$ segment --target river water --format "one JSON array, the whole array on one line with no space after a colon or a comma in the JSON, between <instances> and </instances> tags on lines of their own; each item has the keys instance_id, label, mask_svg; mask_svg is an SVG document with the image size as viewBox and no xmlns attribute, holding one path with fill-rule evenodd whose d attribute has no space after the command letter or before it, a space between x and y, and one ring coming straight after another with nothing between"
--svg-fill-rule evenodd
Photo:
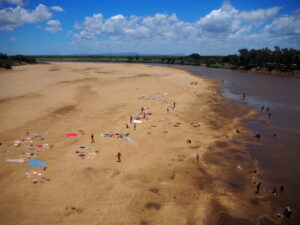
<instances>
[{"instance_id":1,"label":"river water","mask_svg":"<svg viewBox=\"0 0 300 225\"><path fill-rule=\"evenodd\" d=\"M260 145L255 144L246 146L251 156L258 161L259 168L262 169L262 175L265 187L270 193L275 186L279 192L279 186L284 185L285 189L284 192L279 194L277 199L271 203L274 211L280 210L281 211L287 206L291 207L293 212L292 216L285 224L300 224L300 184L300 79L296 78L270 75L252 72L246 72L234 70L218 69L196 66L174 66L177 68L183 69L197 76L216 80L223 81L221 92L224 97L229 98L241 104L245 104L255 109L261 115L259 120L249 120L245 121L252 130L261 134ZM261 112L261 106L270 109L271 116L265 111ZM242 97L245 92L246 98Z\"/></svg>"}]
</instances>

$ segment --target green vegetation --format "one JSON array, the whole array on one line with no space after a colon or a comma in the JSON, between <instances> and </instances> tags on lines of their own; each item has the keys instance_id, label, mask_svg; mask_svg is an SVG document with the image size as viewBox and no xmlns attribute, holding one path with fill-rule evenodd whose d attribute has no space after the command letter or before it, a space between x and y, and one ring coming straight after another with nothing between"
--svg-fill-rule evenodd
<instances>
[{"instance_id":1,"label":"green vegetation","mask_svg":"<svg viewBox=\"0 0 300 225\"><path fill-rule=\"evenodd\" d=\"M256 50L240 49L237 54L225 56L202 56L196 53L194 53L188 56L120 56L36 56L37 60L42 61L79 61L102 62L117 62L140 63L179 64L182 65L199 65L216 68L231 69L237 69L248 70L252 69L270 72L274 70L278 72L287 72L291 74L297 73L300 69L300 50L281 48L275 46L273 50L266 48Z\"/></svg>"},{"instance_id":2,"label":"green vegetation","mask_svg":"<svg viewBox=\"0 0 300 225\"><path fill-rule=\"evenodd\" d=\"M250 50L246 49L239 49L239 55L230 55L224 57L223 62L236 66L242 69L248 70L254 68L258 70L272 71L275 70L284 72L288 72L292 73L295 70L300 70L300 52L299 50L284 48L282 49L276 45L273 50L266 48L256 50L254 49Z\"/></svg>"},{"instance_id":3,"label":"green vegetation","mask_svg":"<svg viewBox=\"0 0 300 225\"><path fill-rule=\"evenodd\" d=\"M36 59L34 57L30 56L19 55L11 56L7 56L6 54L0 53L0 68L11 69L12 67L13 66L25 64L29 64L36 63Z\"/></svg>"},{"instance_id":4,"label":"green vegetation","mask_svg":"<svg viewBox=\"0 0 300 225\"><path fill-rule=\"evenodd\" d=\"M98 56L94 55L80 56L34 56L36 57L19 55L13 56L8 56L5 54L0 54L0 67L10 69L12 66L27 63L35 63L37 59L38 62L56 61L77 61L100 62L115 62L138 63L169 64L192 65L198 66L200 65L214 68L235 69L265 71L270 72L272 71L288 73L292 75L299 75L300 67L300 50L284 48L282 49L276 46L275 45L274 50L268 48L258 49L240 49L237 54L225 56L202 56L196 53L194 53L188 56L138 56L140 55L132 56Z\"/></svg>"}]
</instances>

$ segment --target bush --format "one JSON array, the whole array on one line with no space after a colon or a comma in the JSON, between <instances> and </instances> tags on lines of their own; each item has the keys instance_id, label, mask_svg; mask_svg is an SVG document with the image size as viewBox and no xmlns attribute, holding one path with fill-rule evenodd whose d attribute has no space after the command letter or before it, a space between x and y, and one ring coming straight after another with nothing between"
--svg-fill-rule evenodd
<instances>
[{"instance_id":1,"label":"bush","mask_svg":"<svg viewBox=\"0 0 300 225\"><path fill-rule=\"evenodd\" d=\"M12 63L11 62L7 62L5 63L4 64L4 68L7 69L12 69Z\"/></svg>"},{"instance_id":2,"label":"bush","mask_svg":"<svg viewBox=\"0 0 300 225\"><path fill-rule=\"evenodd\" d=\"M11 67L18 64L35 63L36 63L36 59L34 57L30 56L19 55L11 56L7 56L6 54L0 53L0 67L2 68L9 69L13 68Z\"/></svg>"}]
</instances>

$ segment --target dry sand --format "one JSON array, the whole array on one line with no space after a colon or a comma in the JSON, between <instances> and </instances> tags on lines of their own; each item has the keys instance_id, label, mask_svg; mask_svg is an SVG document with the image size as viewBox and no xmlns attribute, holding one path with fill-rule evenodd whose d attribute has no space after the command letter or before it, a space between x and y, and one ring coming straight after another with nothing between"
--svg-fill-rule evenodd
<instances>
[{"instance_id":1,"label":"dry sand","mask_svg":"<svg viewBox=\"0 0 300 225\"><path fill-rule=\"evenodd\" d=\"M268 220L264 215L270 214L270 205L267 194L260 196L253 194L255 188L248 171L255 168L255 163L244 150L244 144L252 140L252 134L244 126L241 120L251 116L255 113L242 106L237 105L221 97L217 90L218 83L193 76L183 71L148 65L104 63L51 63L46 65L29 65L16 67L11 71L0 71L0 116L1 120L0 131L0 168L0 224L10 225L41 224L138 225L179 224L193 225L228 224L267 224ZM7 163L6 159L20 158L20 153L38 153L37 159L48 163L49 170L45 171L28 166L26 158L24 163ZM28 149L24 143L21 147L9 146L13 141L26 138L27 131L31 135L35 133L47 137L43 140L35 140L31 144L53 144L54 148ZM145 111L152 113L148 120L138 125L135 131L129 121L130 115L138 114L143 106L149 107ZM126 142L120 138L101 137L101 133L129 133L134 142ZM99 150L92 159L81 159L75 151L93 152ZM82 128L87 134L76 137L66 137L67 133L77 133ZM122 162L116 162L116 152L122 152ZM41 171L42 176L25 174L30 171ZM167 96L151 99L146 98L167 92ZM176 110L165 110L176 101ZM94 134L96 143L91 144L90 133ZM92 150L81 150L80 146L92 147ZM42 183L41 176L51 180ZM197 81L199 85L190 85L192 81ZM236 128L241 129L240 135L235 132ZM126 130L125 123L129 123L130 128ZM31 183L35 179L40 181L35 184ZM185 143L188 138L192 143Z\"/></svg>"}]
</instances>

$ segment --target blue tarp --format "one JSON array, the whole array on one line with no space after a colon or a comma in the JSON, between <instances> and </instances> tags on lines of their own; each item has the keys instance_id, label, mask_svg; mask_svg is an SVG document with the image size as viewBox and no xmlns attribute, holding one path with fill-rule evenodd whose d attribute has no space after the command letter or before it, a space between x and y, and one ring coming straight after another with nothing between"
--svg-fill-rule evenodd
<instances>
[{"instance_id":1,"label":"blue tarp","mask_svg":"<svg viewBox=\"0 0 300 225\"><path fill-rule=\"evenodd\" d=\"M47 165L47 163L37 160L32 160L26 164L33 167L41 167Z\"/></svg>"}]
</instances>

